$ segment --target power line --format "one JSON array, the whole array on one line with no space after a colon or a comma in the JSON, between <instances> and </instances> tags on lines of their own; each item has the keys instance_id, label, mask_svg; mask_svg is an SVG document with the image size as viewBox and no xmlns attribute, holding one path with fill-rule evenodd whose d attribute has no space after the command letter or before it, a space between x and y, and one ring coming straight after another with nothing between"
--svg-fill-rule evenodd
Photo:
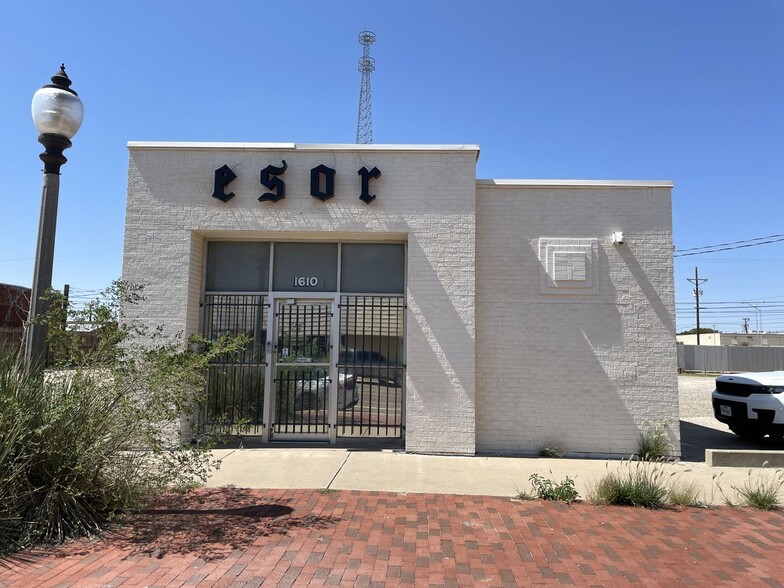
<instances>
[{"instance_id":1,"label":"power line","mask_svg":"<svg viewBox=\"0 0 784 588\"><path fill-rule=\"evenodd\" d=\"M715 302L708 302L702 301L700 305L700 309L717 311L724 310L744 309L753 306L757 306L766 310L774 311L784 311L784 304L780 301L763 302L753 301ZM693 307L693 303L683 301L675 303L676 310L686 310Z\"/></svg>"},{"instance_id":2,"label":"power line","mask_svg":"<svg viewBox=\"0 0 784 588\"><path fill-rule=\"evenodd\" d=\"M784 241L784 234L774 235L747 240L719 244L680 250L675 251L674 257L681 257L699 255L718 252L751 247Z\"/></svg>"},{"instance_id":3,"label":"power line","mask_svg":"<svg viewBox=\"0 0 784 588\"><path fill-rule=\"evenodd\" d=\"M784 308L784 302L778 301L767 302L751 301L748 302L744 301L710 302L703 301L701 307L733 308L741 308L746 306L737 306L741 305L755 304L767 308ZM689 302L676 302L676 307L679 306L684 307L692 304Z\"/></svg>"},{"instance_id":4,"label":"power line","mask_svg":"<svg viewBox=\"0 0 784 588\"><path fill-rule=\"evenodd\" d=\"M60 254L57 255L58 258L85 257L90 257L114 254L114 252L106 251L100 252L99 252ZM22 257L4 258L0 258L0 262L26 261L35 259L34 255L29 257Z\"/></svg>"},{"instance_id":5,"label":"power line","mask_svg":"<svg viewBox=\"0 0 784 588\"><path fill-rule=\"evenodd\" d=\"M761 263L780 262L784 261L784 258L717 258L713 258L704 260L701 260L701 263L712 262L745 263L757 262Z\"/></svg>"},{"instance_id":6,"label":"power line","mask_svg":"<svg viewBox=\"0 0 784 588\"><path fill-rule=\"evenodd\" d=\"M732 242L722 243L714 245L709 246L705 246L690 248L680 250L676 250L676 252L685 252L709 248L726 246L733 245L755 241L780 237L784 237L784 234L778 234L774 235Z\"/></svg>"}]
</instances>

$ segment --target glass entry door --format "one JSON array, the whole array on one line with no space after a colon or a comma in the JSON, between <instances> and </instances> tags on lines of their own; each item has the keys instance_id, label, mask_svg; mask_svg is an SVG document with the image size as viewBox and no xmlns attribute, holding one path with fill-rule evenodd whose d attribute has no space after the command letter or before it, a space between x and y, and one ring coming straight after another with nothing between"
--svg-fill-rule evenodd
<instances>
[{"instance_id":1,"label":"glass entry door","mask_svg":"<svg viewBox=\"0 0 784 588\"><path fill-rule=\"evenodd\" d=\"M330 431L330 416L336 387L333 383L332 370L332 315L333 299L310 300L290 299L276 299L275 304L275 338L273 383L272 423L270 434L272 439L299 439L328 440Z\"/></svg>"}]
</instances>

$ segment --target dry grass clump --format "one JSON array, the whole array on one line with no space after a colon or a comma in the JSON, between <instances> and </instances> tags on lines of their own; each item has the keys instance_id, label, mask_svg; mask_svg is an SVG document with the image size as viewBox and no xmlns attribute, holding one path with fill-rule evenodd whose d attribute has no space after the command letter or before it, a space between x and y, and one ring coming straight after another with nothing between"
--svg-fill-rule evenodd
<instances>
[{"instance_id":1,"label":"dry grass clump","mask_svg":"<svg viewBox=\"0 0 784 588\"><path fill-rule=\"evenodd\" d=\"M676 472L667 473L663 461L654 462L650 461L633 462L631 459L623 462L617 472L608 472L592 485L588 493L588 499L592 504L633 506L656 509L672 505L683 506L700 506L699 489L695 484L683 482L675 477Z\"/></svg>"}]
</instances>

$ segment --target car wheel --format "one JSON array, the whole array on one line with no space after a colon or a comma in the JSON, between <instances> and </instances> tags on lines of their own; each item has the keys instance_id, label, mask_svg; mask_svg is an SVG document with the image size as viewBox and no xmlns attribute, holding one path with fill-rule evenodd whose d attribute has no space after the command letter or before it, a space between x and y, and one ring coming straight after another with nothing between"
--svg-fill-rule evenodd
<instances>
[{"instance_id":1,"label":"car wheel","mask_svg":"<svg viewBox=\"0 0 784 588\"><path fill-rule=\"evenodd\" d=\"M760 430L747 427L737 426L730 426L730 430L735 434L741 438L745 440L752 441L758 441L763 439L765 435L765 432Z\"/></svg>"}]
</instances>

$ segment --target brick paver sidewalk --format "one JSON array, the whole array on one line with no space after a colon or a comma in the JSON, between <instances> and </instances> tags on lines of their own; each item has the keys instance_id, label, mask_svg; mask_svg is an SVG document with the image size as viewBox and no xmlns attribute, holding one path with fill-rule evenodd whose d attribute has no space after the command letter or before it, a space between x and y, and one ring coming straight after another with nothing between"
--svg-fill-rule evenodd
<instances>
[{"instance_id":1,"label":"brick paver sidewalk","mask_svg":"<svg viewBox=\"0 0 784 588\"><path fill-rule=\"evenodd\" d=\"M25 553L0 562L0 586L257 586L326 585L371 586L377 585L516 586L539 585L615 586L635 583L659 586L693 585L781 586L784 579L784 513L727 508L650 511L641 509L541 502L517 502L501 498L467 496L340 491L332 492L215 489L198 491L186 497L173 496L141 515L102 542L78 541L49 552Z\"/></svg>"}]
</instances>

